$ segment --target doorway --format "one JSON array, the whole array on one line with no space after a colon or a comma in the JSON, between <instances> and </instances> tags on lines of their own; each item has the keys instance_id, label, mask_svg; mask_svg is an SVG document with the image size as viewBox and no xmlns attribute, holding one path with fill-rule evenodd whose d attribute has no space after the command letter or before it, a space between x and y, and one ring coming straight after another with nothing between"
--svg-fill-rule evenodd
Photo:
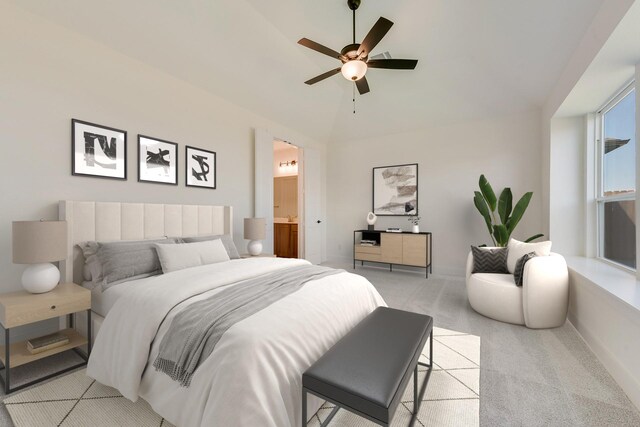
<instances>
[{"instance_id":1,"label":"doorway","mask_svg":"<svg viewBox=\"0 0 640 427\"><path fill-rule=\"evenodd\" d=\"M299 237L300 233L299 220L303 195L300 191L299 178L299 148L292 144L276 139L273 143L273 211L274 225L273 230L274 253L277 257L286 258L299 258Z\"/></svg>"},{"instance_id":2,"label":"doorway","mask_svg":"<svg viewBox=\"0 0 640 427\"><path fill-rule=\"evenodd\" d=\"M314 264L322 263L322 255L324 228L321 206L321 157L318 149L300 144L291 144L284 139L274 136L272 132L263 128L256 128L255 133L255 170L254 217L265 218L266 226L266 237L263 243L264 253L274 253L274 180L275 176L274 147L274 141L278 141L297 148L298 160L296 165L298 169L298 239L298 258L303 258ZM279 169L280 160L276 165Z\"/></svg>"}]
</instances>

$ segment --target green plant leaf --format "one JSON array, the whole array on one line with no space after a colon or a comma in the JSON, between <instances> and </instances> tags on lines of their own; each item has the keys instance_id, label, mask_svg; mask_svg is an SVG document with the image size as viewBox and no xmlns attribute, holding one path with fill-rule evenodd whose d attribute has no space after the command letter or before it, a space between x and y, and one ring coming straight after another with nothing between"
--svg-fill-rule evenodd
<instances>
[{"instance_id":1,"label":"green plant leaf","mask_svg":"<svg viewBox=\"0 0 640 427\"><path fill-rule=\"evenodd\" d=\"M506 226L502 224L493 226L493 235L498 246L503 247L507 245L509 238L510 233L508 231Z\"/></svg>"},{"instance_id":2,"label":"green plant leaf","mask_svg":"<svg viewBox=\"0 0 640 427\"><path fill-rule=\"evenodd\" d=\"M544 234L539 233L541 234L537 234L533 236L532 236L525 240L525 243L528 243L541 237L544 237Z\"/></svg>"},{"instance_id":3,"label":"green plant leaf","mask_svg":"<svg viewBox=\"0 0 640 427\"><path fill-rule=\"evenodd\" d=\"M484 218L490 235L493 231L492 227L492 223L490 213L484 198L480 192L475 191L474 203L477 209Z\"/></svg>"},{"instance_id":4,"label":"green plant leaf","mask_svg":"<svg viewBox=\"0 0 640 427\"><path fill-rule=\"evenodd\" d=\"M506 187L501 193L498 202L498 211L502 224L506 224L508 220L512 210L512 193L510 188Z\"/></svg>"},{"instance_id":5,"label":"green plant leaf","mask_svg":"<svg viewBox=\"0 0 640 427\"><path fill-rule=\"evenodd\" d=\"M533 194L532 192L526 192L520 199L516 204L514 208L511 217L507 221L506 225L510 235L511 234L521 219L525 212L528 206Z\"/></svg>"},{"instance_id":6,"label":"green plant leaf","mask_svg":"<svg viewBox=\"0 0 640 427\"><path fill-rule=\"evenodd\" d=\"M490 184L484 175L481 175L479 181L479 186L482 194L491 212L495 212L497 200L494 192Z\"/></svg>"}]
</instances>

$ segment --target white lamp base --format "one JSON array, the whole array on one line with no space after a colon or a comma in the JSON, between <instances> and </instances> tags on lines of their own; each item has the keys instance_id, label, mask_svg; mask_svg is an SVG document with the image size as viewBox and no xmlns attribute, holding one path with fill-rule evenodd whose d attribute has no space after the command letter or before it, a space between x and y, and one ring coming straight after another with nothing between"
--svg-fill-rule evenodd
<instances>
[{"instance_id":1,"label":"white lamp base","mask_svg":"<svg viewBox=\"0 0 640 427\"><path fill-rule=\"evenodd\" d=\"M39 264L33 264L28 266L23 273L22 278L22 284L25 290L31 293L44 293L53 290L59 282L60 278L60 271L56 266L50 263L41 263Z\"/></svg>"},{"instance_id":2,"label":"white lamp base","mask_svg":"<svg viewBox=\"0 0 640 427\"><path fill-rule=\"evenodd\" d=\"M259 240L252 240L248 243L247 248L247 250L249 254L253 256L257 256L261 254L262 250L262 242Z\"/></svg>"}]
</instances>

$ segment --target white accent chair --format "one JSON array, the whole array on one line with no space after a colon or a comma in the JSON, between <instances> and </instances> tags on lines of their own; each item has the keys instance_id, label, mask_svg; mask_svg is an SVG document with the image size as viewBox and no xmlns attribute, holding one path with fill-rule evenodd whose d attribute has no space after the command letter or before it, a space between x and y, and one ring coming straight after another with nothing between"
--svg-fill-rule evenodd
<instances>
[{"instance_id":1,"label":"white accent chair","mask_svg":"<svg viewBox=\"0 0 640 427\"><path fill-rule=\"evenodd\" d=\"M565 259L560 254L552 253L548 256L540 256L532 258L525 264L523 276L523 286L519 287L515 285L513 274L480 273L472 274L473 266L473 255L469 252L466 268L466 284L469 302L474 310L487 317L504 322L522 325L535 329L561 327L566 321L569 297L569 286L568 271Z\"/></svg>"}]
</instances>

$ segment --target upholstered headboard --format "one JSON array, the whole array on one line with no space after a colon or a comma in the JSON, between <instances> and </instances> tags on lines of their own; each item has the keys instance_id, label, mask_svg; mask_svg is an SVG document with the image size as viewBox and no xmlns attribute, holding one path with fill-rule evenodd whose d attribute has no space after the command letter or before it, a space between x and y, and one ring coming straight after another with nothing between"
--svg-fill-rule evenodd
<instances>
[{"instance_id":1,"label":"upholstered headboard","mask_svg":"<svg viewBox=\"0 0 640 427\"><path fill-rule=\"evenodd\" d=\"M61 281L82 283L82 270L84 262L82 253L77 244L86 241L103 241L138 240L165 237L183 237L214 234L232 234L232 207L224 206L160 204L75 201L59 201L59 219L68 221L68 241L67 258L60 262Z\"/></svg>"}]
</instances>

